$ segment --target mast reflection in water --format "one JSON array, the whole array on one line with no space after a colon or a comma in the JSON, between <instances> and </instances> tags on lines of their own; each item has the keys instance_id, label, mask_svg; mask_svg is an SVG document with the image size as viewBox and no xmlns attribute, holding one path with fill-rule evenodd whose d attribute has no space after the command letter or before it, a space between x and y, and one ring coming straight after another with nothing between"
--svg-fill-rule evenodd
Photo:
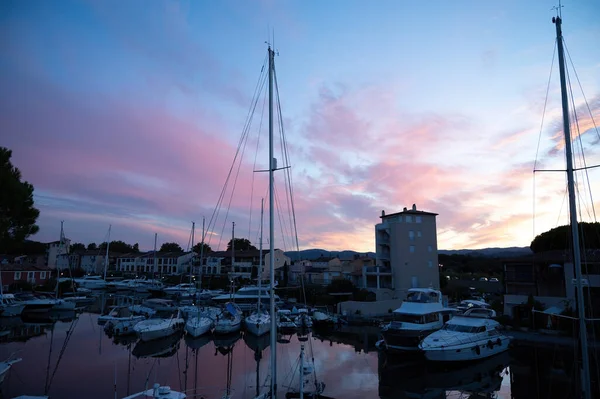
<instances>
[{"instance_id":1,"label":"mast reflection in water","mask_svg":"<svg viewBox=\"0 0 600 399\"><path fill-rule=\"evenodd\" d=\"M214 338L206 336L195 339L178 335L147 343L140 343L135 336L108 337L97 323L97 314L65 312L31 319L0 319L0 357L5 359L16 352L24 361L13 365L1 387L2 397L48 394L51 399L77 397L96 399L115 398L114 378L117 371L116 396L122 398L157 382L188 393L188 397L250 399L268 390L270 374L270 348L268 336L263 339L239 334ZM301 342L313 350L307 353L307 361L313 363L318 379L326 384L324 393L327 397L348 399L422 397L473 397L472 392L478 392L480 397L515 398L576 398L578 393L577 369L573 348L515 347L506 354L479 363L446 370L435 368L418 359L408 361L401 356L393 359L378 354L375 345L378 335L378 328L345 326L334 331L320 331L302 335L290 334L277 336L278 373L284 385L292 386L285 378L293 374L294 363L298 359ZM592 360L592 377L597 376L593 355ZM597 390L597 382L593 380L593 389Z\"/></svg>"}]
</instances>

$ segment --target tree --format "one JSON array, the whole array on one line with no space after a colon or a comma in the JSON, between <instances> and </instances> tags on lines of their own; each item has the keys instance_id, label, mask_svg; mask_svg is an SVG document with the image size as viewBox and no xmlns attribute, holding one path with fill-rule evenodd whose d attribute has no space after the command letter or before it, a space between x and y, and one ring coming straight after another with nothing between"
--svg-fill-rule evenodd
<instances>
[{"instance_id":1,"label":"tree","mask_svg":"<svg viewBox=\"0 0 600 399\"><path fill-rule=\"evenodd\" d=\"M289 282L289 265L285 261L283 268L283 278L282 285L283 287L287 287Z\"/></svg>"},{"instance_id":2,"label":"tree","mask_svg":"<svg viewBox=\"0 0 600 399\"><path fill-rule=\"evenodd\" d=\"M39 210L34 207L33 193L34 187L26 181L21 182L21 174L19 170L11 164L10 159L12 155L12 151L4 147L0 147L0 253L4 253L8 249L16 244L21 245L25 239L39 230L39 227L35 224L39 214Z\"/></svg>"},{"instance_id":3,"label":"tree","mask_svg":"<svg viewBox=\"0 0 600 399\"><path fill-rule=\"evenodd\" d=\"M204 254L207 254L212 252L212 248L207 244L206 243L202 244L203 243L198 243L194 245L192 249L193 251L199 254L201 253L202 245L204 245Z\"/></svg>"},{"instance_id":4,"label":"tree","mask_svg":"<svg viewBox=\"0 0 600 399\"><path fill-rule=\"evenodd\" d=\"M112 252L119 253L129 253L134 252L133 247L130 245L122 241L111 241L109 250ZM107 250L106 249L107 244L108 243L104 242L103 243L99 245L98 250L103 251Z\"/></svg>"},{"instance_id":5,"label":"tree","mask_svg":"<svg viewBox=\"0 0 600 399\"><path fill-rule=\"evenodd\" d=\"M87 250L93 251L91 250L96 250L98 249L96 244L94 243L90 243L89 245L88 243Z\"/></svg>"},{"instance_id":6,"label":"tree","mask_svg":"<svg viewBox=\"0 0 600 399\"><path fill-rule=\"evenodd\" d=\"M160 248L160 252L184 252L182 248L181 248L179 244L172 242L166 242L168 243L163 243Z\"/></svg>"},{"instance_id":7,"label":"tree","mask_svg":"<svg viewBox=\"0 0 600 399\"><path fill-rule=\"evenodd\" d=\"M535 237L530 246L531 250L536 253L553 250L564 250L571 249L572 245L571 234L571 230L569 225L565 225L554 228ZM592 223L580 222L579 227L582 249L600 249L600 223L596 222Z\"/></svg>"},{"instance_id":8,"label":"tree","mask_svg":"<svg viewBox=\"0 0 600 399\"><path fill-rule=\"evenodd\" d=\"M248 239L242 238L234 238L235 247L234 250L237 251L242 251L257 250L257 248L251 244L251 243ZM229 251L232 249L231 245L232 241L230 239L227 245L227 251Z\"/></svg>"},{"instance_id":9,"label":"tree","mask_svg":"<svg viewBox=\"0 0 600 399\"><path fill-rule=\"evenodd\" d=\"M70 252L82 251L86 249L85 245L81 243L74 243L70 245Z\"/></svg>"},{"instance_id":10,"label":"tree","mask_svg":"<svg viewBox=\"0 0 600 399\"><path fill-rule=\"evenodd\" d=\"M135 251L136 253L139 252L139 244L137 243L135 243L132 248L134 253Z\"/></svg>"}]
</instances>

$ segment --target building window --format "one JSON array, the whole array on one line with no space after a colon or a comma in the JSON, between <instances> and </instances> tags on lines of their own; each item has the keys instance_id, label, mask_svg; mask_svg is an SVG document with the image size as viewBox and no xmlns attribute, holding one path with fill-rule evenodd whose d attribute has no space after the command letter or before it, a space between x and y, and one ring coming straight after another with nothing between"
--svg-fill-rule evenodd
<instances>
[{"instance_id":1,"label":"building window","mask_svg":"<svg viewBox=\"0 0 600 399\"><path fill-rule=\"evenodd\" d=\"M432 252L432 246L429 245L428 248L428 252Z\"/></svg>"},{"instance_id":2,"label":"building window","mask_svg":"<svg viewBox=\"0 0 600 399\"><path fill-rule=\"evenodd\" d=\"M417 231L417 237L422 237L422 232L421 231Z\"/></svg>"},{"instance_id":3,"label":"building window","mask_svg":"<svg viewBox=\"0 0 600 399\"><path fill-rule=\"evenodd\" d=\"M415 246L413 245L412 244L409 248L410 252L413 253L415 252Z\"/></svg>"},{"instance_id":4,"label":"building window","mask_svg":"<svg viewBox=\"0 0 600 399\"><path fill-rule=\"evenodd\" d=\"M433 263L430 259L430 261L428 261L428 267L431 268L433 267Z\"/></svg>"},{"instance_id":5,"label":"building window","mask_svg":"<svg viewBox=\"0 0 600 399\"><path fill-rule=\"evenodd\" d=\"M15 280L20 280L21 278L21 272L15 272L14 277Z\"/></svg>"},{"instance_id":6,"label":"building window","mask_svg":"<svg viewBox=\"0 0 600 399\"><path fill-rule=\"evenodd\" d=\"M422 223L422 217L420 216L416 216L415 219L416 223Z\"/></svg>"},{"instance_id":7,"label":"building window","mask_svg":"<svg viewBox=\"0 0 600 399\"><path fill-rule=\"evenodd\" d=\"M415 237L415 235L414 231L410 230L412 231L409 231L409 240L413 241Z\"/></svg>"},{"instance_id":8,"label":"building window","mask_svg":"<svg viewBox=\"0 0 600 399\"><path fill-rule=\"evenodd\" d=\"M406 217L406 222L408 223L412 223L412 216L408 215Z\"/></svg>"},{"instance_id":9,"label":"building window","mask_svg":"<svg viewBox=\"0 0 600 399\"><path fill-rule=\"evenodd\" d=\"M40 279L46 279L46 272L41 272L40 275Z\"/></svg>"},{"instance_id":10,"label":"building window","mask_svg":"<svg viewBox=\"0 0 600 399\"><path fill-rule=\"evenodd\" d=\"M28 272L28 280L33 280L35 277L35 272Z\"/></svg>"}]
</instances>

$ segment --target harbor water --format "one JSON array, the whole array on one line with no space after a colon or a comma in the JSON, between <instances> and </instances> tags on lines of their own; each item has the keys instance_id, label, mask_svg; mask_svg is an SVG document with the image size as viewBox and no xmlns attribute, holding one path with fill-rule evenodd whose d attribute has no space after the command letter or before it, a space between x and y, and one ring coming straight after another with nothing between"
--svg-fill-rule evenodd
<instances>
[{"instance_id":1,"label":"harbor water","mask_svg":"<svg viewBox=\"0 0 600 399\"><path fill-rule=\"evenodd\" d=\"M219 337L210 336L194 339L179 335L147 343L139 342L135 336L116 339L108 336L97 322L98 313L53 312L36 318L24 317L0 319L0 358L5 359L11 356L24 359L12 367L1 386L1 398L11 398L21 395L47 395L51 398L122 398L150 387L156 382L187 393L188 397L221 398L226 394L233 399L253 398L268 389L270 374L270 340L268 335L259 338L243 333ZM335 330L317 331L304 335L290 334L277 336L278 396L285 397L286 390L299 384L299 363L300 345L304 345L307 360L314 361L315 378L325 384L324 396L332 398L457 398L461 397L516 398L578 398L578 365L573 348L528 345L516 345L507 353L481 362L448 368L433 366L417 356L399 355L388 356L377 351L378 327L344 327ZM596 380L597 370L595 366L591 376Z\"/></svg>"}]
</instances>

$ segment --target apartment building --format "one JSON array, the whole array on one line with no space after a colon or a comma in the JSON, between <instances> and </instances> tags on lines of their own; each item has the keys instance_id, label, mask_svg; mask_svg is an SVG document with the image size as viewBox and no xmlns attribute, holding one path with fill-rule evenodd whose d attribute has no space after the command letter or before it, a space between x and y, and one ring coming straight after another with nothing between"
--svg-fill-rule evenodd
<instances>
[{"instance_id":1,"label":"apartment building","mask_svg":"<svg viewBox=\"0 0 600 399\"><path fill-rule=\"evenodd\" d=\"M145 253L133 253L121 255L117 260L117 271L123 272L146 273L151 273L165 275L187 273L192 265L193 258L197 255L193 252L188 252L184 253L178 252L156 252L150 251Z\"/></svg>"},{"instance_id":2,"label":"apartment building","mask_svg":"<svg viewBox=\"0 0 600 399\"><path fill-rule=\"evenodd\" d=\"M437 214L420 210L419 211L414 203L411 209L404 208L401 212L386 214L382 211L381 222L375 226L376 257L376 266L363 268L367 280L375 281L375 287L372 283L366 288L376 293L378 299L405 298L408 289L418 287L432 287L439 290L439 276L436 219Z\"/></svg>"}]
</instances>

